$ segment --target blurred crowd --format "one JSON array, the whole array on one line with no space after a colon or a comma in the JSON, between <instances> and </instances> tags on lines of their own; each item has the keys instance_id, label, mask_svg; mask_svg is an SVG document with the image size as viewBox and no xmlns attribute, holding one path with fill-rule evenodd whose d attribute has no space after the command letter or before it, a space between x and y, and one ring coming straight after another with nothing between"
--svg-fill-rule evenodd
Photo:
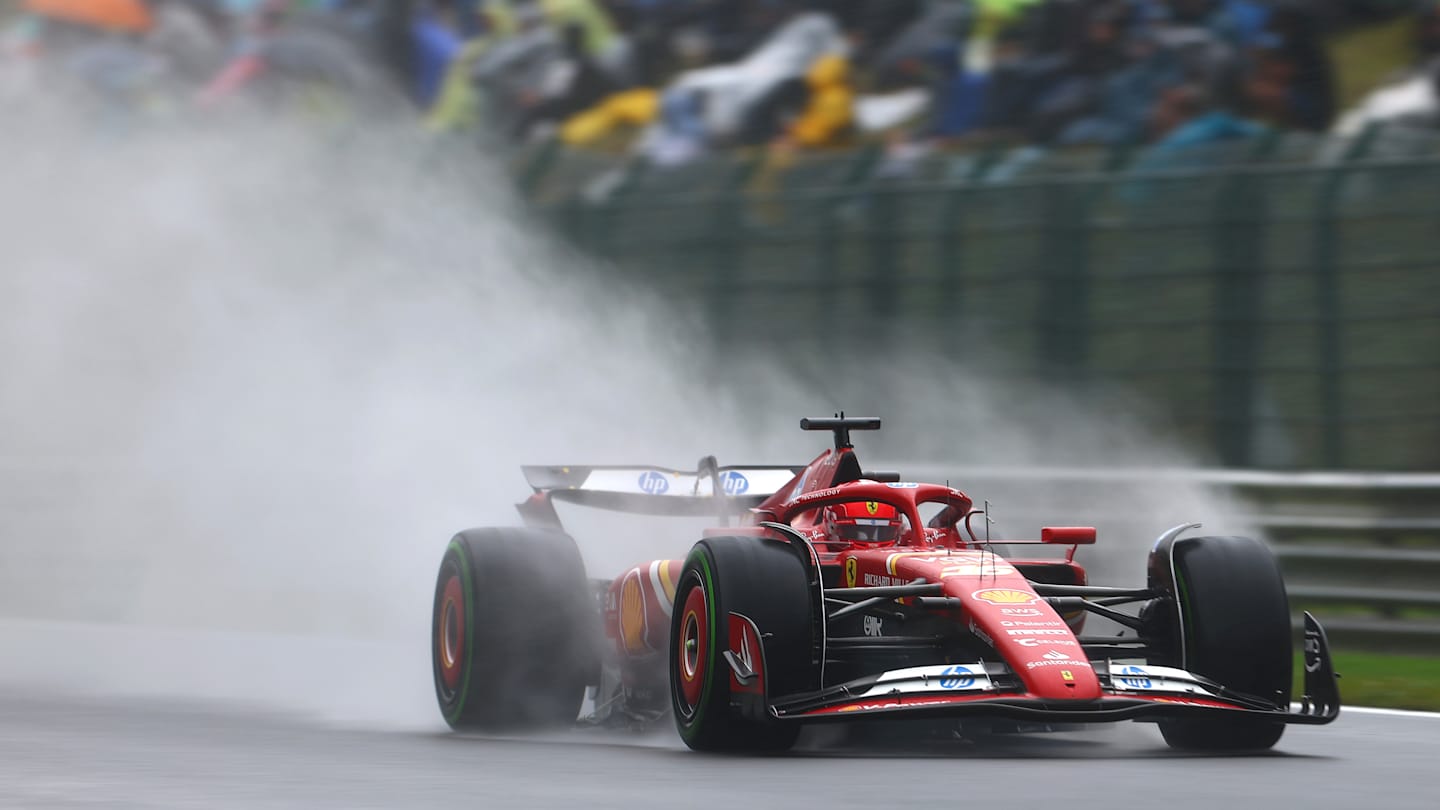
<instances>
[{"instance_id":1,"label":"blurred crowd","mask_svg":"<svg viewBox=\"0 0 1440 810\"><path fill-rule=\"evenodd\" d=\"M404 62L412 67L412 91L436 130L484 124L517 141L553 136L574 147L632 150L661 165L681 163L715 150L762 146L817 150L843 148L868 138L902 148L991 141L1038 146L1187 145L1256 135L1268 129L1328 131L1340 113L1335 64L1327 43L1339 35L1402 17L1420 21L1407 61L1427 82L1436 50L1436 3L1405 0L532 0L418 0ZM1434 101L1433 81L1410 93Z\"/></svg>"},{"instance_id":2,"label":"blurred crowd","mask_svg":"<svg viewBox=\"0 0 1440 810\"><path fill-rule=\"evenodd\" d=\"M205 110L258 97L273 103L282 95L328 96L333 103L380 100L394 84L380 68L374 41L391 15L402 11L387 0L0 0L0 102L10 109L56 97L122 114L130 120L167 111ZM404 22L397 17L387 24L400 27Z\"/></svg>"},{"instance_id":3,"label":"blurred crowd","mask_svg":"<svg viewBox=\"0 0 1440 810\"><path fill-rule=\"evenodd\" d=\"M404 96L435 132L491 131L517 145L554 138L571 147L642 155L654 165L678 165L716 151L759 147L790 152L844 149L863 142L883 144L894 154L980 143L1037 148L1146 145L1162 149L1249 137L1271 130L1356 133L1372 121L1401 121L1434 127L1440 92L1440 11L1435 0L0 0L0 96L67 83L131 105L176 98L204 106L246 93L287 89L355 99ZM1336 40L1387 26L1403 34L1355 52L1392 72L1382 84L1374 70L1368 94L1343 98Z\"/></svg>"}]
</instances>

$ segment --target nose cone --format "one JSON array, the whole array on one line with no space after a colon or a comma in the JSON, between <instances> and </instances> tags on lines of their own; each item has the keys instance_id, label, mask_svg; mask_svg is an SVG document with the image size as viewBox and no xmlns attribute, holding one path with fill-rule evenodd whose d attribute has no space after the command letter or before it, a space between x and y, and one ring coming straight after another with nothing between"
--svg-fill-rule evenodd
<instances>
[{"instance_id":1,"label":"nose cone","mask_svg":"<svg viewBox=\"0 0 1440 810\"><path fill-rule=\"evenodd\" d=\"M1029 693L1049 700L1092 700L1102 696L1099 681L1075 635L1063 618L1042 598L1036 595L1022 575L1016 574L989 579L985 587L972 587L983 583L945 580L946 592L963 603L973 632L997 651L1018 676Z\"/></svg>"}]
</instances>

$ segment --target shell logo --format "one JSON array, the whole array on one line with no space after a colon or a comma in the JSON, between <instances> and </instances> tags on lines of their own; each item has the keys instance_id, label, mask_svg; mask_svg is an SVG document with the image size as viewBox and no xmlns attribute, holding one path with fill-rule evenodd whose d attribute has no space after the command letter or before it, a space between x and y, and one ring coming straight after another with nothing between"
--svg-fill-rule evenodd
<instances>
[{"instance_id":1,"label":"shell logo","mask_svg":"<svg viewBox=\"0 0 1440 810\"><path fill-rule=\"evenodd\" d=\"M633 572L624 581L621 588L619 624L623 643L626 650L631 653L642 653L648 648L646 641L647 630L646 611L638 572Z\"/></svg>"},{"instance_id":2,"label":"shell logo","mask_svg":"<svg viewBox=\"0 0 1440 810\"><path fill-rule=\"evenodd\" d=\"M978 600L997 605L1013 605L1034 603L1038 600L1034 594L1019 590L1011 589L986 589L973 592L972 597Z\"/></svg>"}]
</instances>

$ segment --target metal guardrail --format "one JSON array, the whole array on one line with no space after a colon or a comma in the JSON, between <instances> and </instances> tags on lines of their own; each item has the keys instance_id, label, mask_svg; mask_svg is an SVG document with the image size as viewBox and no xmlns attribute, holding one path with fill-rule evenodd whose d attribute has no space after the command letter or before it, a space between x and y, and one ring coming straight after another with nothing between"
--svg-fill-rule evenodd
<instances>
[{"instance_id":1,"label":"metal guardrail","mask_svg":"<svg viewBox=\"0 0 1440 810\"><path fill-rule=\"evenodd\" d=\"M1433 230L1440 217L1440 138L1432 131L1385 126L1347 140L1280 132L1165 156L1134 150L1063 149L1045 153L943 148L900 163L873 149L779 156L763 151L716 154L683 166L660 167L577 152L536 151L516 170L539 214L578 247L608 260L644 288L707 314L723 352L744 353L784 343L790 356L847 356L857 363L888 363L895 345L926 345L939 356L966 357L965 372L1000 384L1059 383L1077 392L1140 398L1184 441L1231 467L1424 470L1440 469L1440 261Z\"/></svg>"},{"instance_id":2,"label":"metal guardrail","mask_svg":"<svg viewBox=\"0 0 1440 810\"><path fill-rule=\"evenodd\" d=\"M1094 523L1101 533L1100 543L1085 551L1085 563L1108 584L1138 584L1143 576L1143 552L1161 531L1180 522L1204 522L1206 533L1253 533L1268 540L1284 567L1293 609L1315 611L1340 646L1440 654L1440 474L1354 473L1282 473L1215 469L1035 468L880 463L914 480L950 481L977 499L990 499L1003 531L1027 531L1045 524ZM16 517L35 509L47 515L46 537L85 538L93 535L85 515L63 506L96 485L87 478L100 466L95 459L0 459L0 527L16 528ZM98 543L80 555L74 543L36 542L32 534L5 537L8 552L0 557L0 609L51 587L51 581L33 574L60 565L93 573L93 582L131 582L141 575L123 543ZM71 594L66 603L87 615L121 610L128 595L118 590ZM162 496L163 480L127 492L126 499Z\"/></svg>"},{"instance_id":3,"label":"metal guardrail","mask_svg":"<svg viewBox=\"0 0 1440 810\"><path fill-rule=\"evenodd\" d=\"M1440 654L1440 474L1311 472L1295 474L1215 469L1038 469L991 467L945 468L930 464L898 467L909 477L948 479L975 497L999 497L1002 504L1024 504L1024 515L1011 514L1010 525L1029 525L1031 519L1051 521L1070 515L1108 528L1108 534L1136 535L1166 520L1176 523L1193 518L1182 511L1211 497L1242 511L1220 516L1221 533L1246 532L1264 537L1281 560L1294 613L1309 609L1322 619L1334 640L1343 647ZM1163 519L1148 509L1142 519L1129 510L1136 504L1163 502L1176 492L1189 498Z\"/></svg>"}]
</instances>

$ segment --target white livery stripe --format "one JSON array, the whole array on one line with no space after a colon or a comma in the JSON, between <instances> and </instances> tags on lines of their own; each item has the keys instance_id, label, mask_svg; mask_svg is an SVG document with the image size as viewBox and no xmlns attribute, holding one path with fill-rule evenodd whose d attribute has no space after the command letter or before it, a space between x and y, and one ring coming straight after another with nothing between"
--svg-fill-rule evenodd
<instances>
[{"instance_id":1,"label":"white livery stripe","mask_svg":"<svg viewBox=\"0 0 1440 810\"><path fill-rule=\"evenodd\" d=\"M672 605L659 575L659 568L662 561L656 560L651 563L649 569L649 575L651 584L655 594L666 616L670 616L672 612Z\"/></svg>"}]
</instances>

